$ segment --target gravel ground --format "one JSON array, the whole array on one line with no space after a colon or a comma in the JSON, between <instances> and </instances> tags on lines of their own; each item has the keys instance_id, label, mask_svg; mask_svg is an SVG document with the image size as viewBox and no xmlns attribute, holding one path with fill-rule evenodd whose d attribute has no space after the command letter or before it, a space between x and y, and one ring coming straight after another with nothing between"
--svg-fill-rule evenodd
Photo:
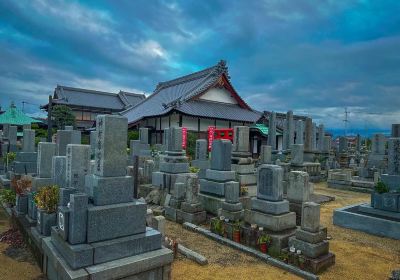
<instances>
[{"instance_id":1,"label":"gravel ground","mask_svg":"<svg viewBox=\"0 0 400 280\"><path fill-rule=\"evenodd\" d=\"M335 196L336 200L321 205L321 223L328 227L328 236L333 237L330 241L330 250L336 254L336 264L320 275L320 279L388 279L392 270L400 268L400 241L386 238L382 238L338 227L332 224L333 210L346 205L369 201L369 195L360 193L328 189L325 183L316 184L315 191L317 193ZM178 224L167 222L166 232L168 236L180 239L183 245L202 254L208 258L209 266L200 266L180 256L174 263L172 273L173 279L300 279L293 275L271 266L238 251L222 245L195 233L185 230Z\"/></svg>"},{"instance_id":2,"label":"gravel ground","mask_svg":"<svg viewBox=\"0 0 400 280\"><path fill-rule=\"evenodd\" d=\"M388 279L392 270L400 268L400 241L386 238L382 238L338 227L332 225L332 213L334 209L347 205L369 200L369 195L360 193L328 189L325 183L316 184L315 192L335 196L336 200L322 205L321 212L321 223L328 227L328 235L332 237L330 244L331 251L336 254L336 264L321 275L321 279ZM203 236L184 229L178 224L167 222L167 236L178 238L183 245L202 254L208 258L209 264L205 266L201 266L180 255L173 263L172 272L172 279L249 279L253 280L262 279L300 279L295 276L280 269L268 265L254 258L229 247L221 245ZM41 275L39 267L34 263L28 249L14 248L6 243L0 243L0 279L16 279L20 280L29 279L44 279ZM7 217L1 208L0 213L0 233L6 232L9 228Z\"/></svg>"}]
</instances>

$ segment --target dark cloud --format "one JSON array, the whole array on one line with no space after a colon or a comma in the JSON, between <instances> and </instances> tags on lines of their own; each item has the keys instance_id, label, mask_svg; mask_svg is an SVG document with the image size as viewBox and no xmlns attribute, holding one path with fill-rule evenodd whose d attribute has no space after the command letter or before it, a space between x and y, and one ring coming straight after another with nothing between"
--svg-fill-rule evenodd
<instances>
[{"instance_id":1,"label":"dark cloud","mask_svg":"<svg viewBox=\"0 0 400 280\"><path fill-rule=\"evenodd\" d=\"M37 0L33 1L0 1L0 102L5 107L12 99L18 103L29 100L33 103L43 103L57 84L85 87L116 92L120 89L150 93L159 81L167 80L214 64L221 59L227 59L234 86L247 101L257 110L274 110L285 111L292 108L296 113L308 114L332 127L341 127L344 107L349 107L352 126L368 125L383 128L399 120L400 86L398 79L400 72L400 58L398 54L400 23L399 17L400 5L399 1L277 1L273 0L259 1L131 1L58 1ZM32 105L26 110L37 111L37 106Z\"/></svg>"}]
</instances>

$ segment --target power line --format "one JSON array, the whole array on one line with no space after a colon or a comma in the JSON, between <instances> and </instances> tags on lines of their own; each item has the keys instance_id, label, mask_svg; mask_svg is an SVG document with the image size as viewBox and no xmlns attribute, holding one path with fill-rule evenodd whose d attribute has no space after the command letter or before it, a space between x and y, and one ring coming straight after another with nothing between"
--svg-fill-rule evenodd
<instances>
[{"instance_id":1,"label":"power line","mask_svg":"<svg viewBox=\"0 0 400 280\"><path fill-rule=\"evenodd\" d=\"M345 119L343 121L345 124L345 136L347 136L347 126L349 121L348 116L350 112L347 110L347 107L345 107Z\"/></svg>"}]
</instances>

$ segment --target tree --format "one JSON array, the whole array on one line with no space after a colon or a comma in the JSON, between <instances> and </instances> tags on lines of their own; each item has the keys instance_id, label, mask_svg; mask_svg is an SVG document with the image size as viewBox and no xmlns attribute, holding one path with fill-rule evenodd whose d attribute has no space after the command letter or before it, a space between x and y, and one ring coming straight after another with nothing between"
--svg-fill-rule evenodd
<instances>
[{"instance_id":1,"label":"tree","mask_svg":"<svg viewBox=\"0 0 400 280\"><path fill-rule=\"evenodd\" d=\"M64 129L65 126L74 126L75 124L75 117L71 110L72 109L67 106L63 105L55 105L52 109L52 115L54 122L55 126L59 129Z\"/></svg>"}]
</instances>

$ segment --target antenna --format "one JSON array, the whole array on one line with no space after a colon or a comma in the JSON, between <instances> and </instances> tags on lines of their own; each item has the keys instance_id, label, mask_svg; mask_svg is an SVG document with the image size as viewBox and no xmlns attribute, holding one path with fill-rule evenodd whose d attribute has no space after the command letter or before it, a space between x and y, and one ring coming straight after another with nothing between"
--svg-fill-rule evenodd
<instances>
[{"instance_id":1,"label":"antenna","mask_svg":"<svg viewBox=\"0 0 400 280\"><path fill-rule=\"evenodd\" d=\"M348 121L348 116L350 112L347 110L347 107L345 107L345 119L343 121L345 124L345 136L347 136L347 128L349 120Z\"/></svg>"}]
</instances>

